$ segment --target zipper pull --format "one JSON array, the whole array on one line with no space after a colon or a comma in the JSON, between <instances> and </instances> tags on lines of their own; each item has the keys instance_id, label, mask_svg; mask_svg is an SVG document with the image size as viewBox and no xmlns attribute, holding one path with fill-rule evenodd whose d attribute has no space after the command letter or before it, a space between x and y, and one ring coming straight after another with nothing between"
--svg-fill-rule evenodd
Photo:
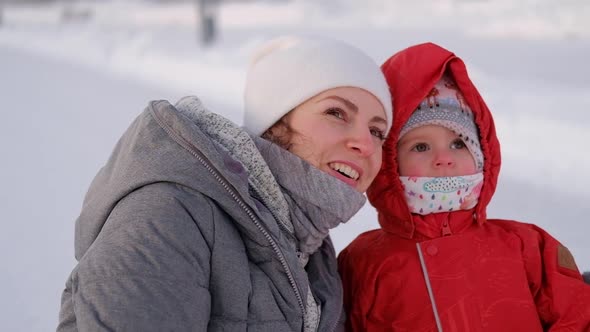
<instances>
[{"instance_id":1,"label":"zipper pull","mask_svg":"<svg viewBox=\"0 0 590 332\"><path fill-rule=\"evenodd\" d=\"M443 223L442 230L442 236L448 236L452 235L452 232L449 226L448 220Z\"/></svg>"}]
</instances>

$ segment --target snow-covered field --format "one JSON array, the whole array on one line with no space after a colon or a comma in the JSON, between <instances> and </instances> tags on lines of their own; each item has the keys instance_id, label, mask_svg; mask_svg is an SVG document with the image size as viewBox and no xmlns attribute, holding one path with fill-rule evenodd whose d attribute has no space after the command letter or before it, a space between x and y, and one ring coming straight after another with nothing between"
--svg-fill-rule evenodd
<instances>
[{"instance_id":1,"label":"snow-covered field","mask_svg":"<svg viewBox=\"0 0 590 332\"><path fill-rule=\"evenodd\" d=\"M66 2L36 7L5 6L0 27L0 97L3 128L0 132L2 148L0 258L3 264L0 280L2 287L0 324L5 331L43 331L55 329L62 287L75 262L73 255L73 225L87 187L122 132L150 99L176 99L185 94L197 94L214 110L240 123L243 86L250 53L264 40L281 34L298 33L332 36L357 45L381 62L397 50L423 41L434 41L454 51L467 62L471 75L493 111L503 150L503 167L497 193L489 208L489 216L518 219L539 224L571 249L581 269L590 270L589 218L590 154L586 143L590 141L590 65L590 3L584 1L443 0L439 1L366 0L361 8L354 0L235 2L218 8L220 38L216 44L205 48L198 45L194 20L195 10L190 3L175 3L164 7L154 2L110 0L77 4L75 9L89 13L87 17L68 21L61 19ZM377 227L374 209L367 205L353 220L332 232L338 251L362 231Z\"/></svg>"}]
</instances>

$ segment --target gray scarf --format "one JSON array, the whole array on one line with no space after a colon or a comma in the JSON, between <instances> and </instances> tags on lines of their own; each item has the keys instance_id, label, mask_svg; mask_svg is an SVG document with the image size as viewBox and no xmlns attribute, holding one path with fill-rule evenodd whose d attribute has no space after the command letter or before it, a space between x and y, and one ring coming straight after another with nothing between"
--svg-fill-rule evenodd
<instances>
[{"instance_id":1,"label":"gray scarf","mask_svg":"<svg viewBox=\"0 0 590 332\"><path fill-rule=\"evenodd\" d=\"M197 97L185 97L174 106L189 118L216 143L225 149L249 171L249 183L258 197L288 233L297 239L296 248L306 256L311 255L319 248L331 229L348 220L362 207L366 199L363 195L344 183L312 166L301 158L262 138L248 134L245 130L222 116L208 111Z\"/></svg>"}]
</instances>

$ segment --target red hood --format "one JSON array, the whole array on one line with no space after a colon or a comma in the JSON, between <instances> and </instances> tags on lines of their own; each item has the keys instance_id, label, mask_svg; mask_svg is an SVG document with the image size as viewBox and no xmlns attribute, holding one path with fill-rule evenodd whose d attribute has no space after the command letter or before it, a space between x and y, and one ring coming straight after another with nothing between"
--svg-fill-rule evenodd
<instances>
[{"instance_id":1,"label":"red hood","mask_svg":"<svg viewBox=\"0 0 590 332\"><path fill-rule=\"evenodd\" d=\"M495 190L501 163L500 148L490 110L468 76L465 65L462 60L446 49L431 43L425 43L408 48L397 53L387 60L381 67L393 97L393 126L384 145L383 161L380 172L367 192L369 200L378 212L380 225L385 230L412 237L416 227L404 196L402 185L399 179L398 168L396 160L396 146L401 129L416 108L447 69L450 71L464 97L474 114L475 122L479 129L481 146L484 156L484 183L478 204L475 208L475 219L482 224L486 219L486 209Z\"/></svg>"}]
</instances>

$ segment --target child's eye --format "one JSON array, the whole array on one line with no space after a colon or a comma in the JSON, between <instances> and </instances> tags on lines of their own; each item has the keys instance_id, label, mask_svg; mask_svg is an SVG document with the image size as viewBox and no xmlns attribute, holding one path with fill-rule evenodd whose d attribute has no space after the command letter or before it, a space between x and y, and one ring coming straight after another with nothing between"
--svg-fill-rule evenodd
<instances>
[{"instance_id":1,"label":"child's eye","mask_svg":"<svg viewBox=\"0 0 590 332\"><path fill-rule=\"evenodd\" d=\"M451 147L453 149L461 149L466 148L465 142L461 139L457 139L452 142Z\"/></svg>"},{"instance_id":2,"label":"child's eye","mask_svg":"<svg viewBox=\"0 0 590 332\"><path fill-rule=\"evenodd\" d=\"M342 109L338 108L330 108L326 110L325 114L327 114L344 120L345 118L344 112Z\"/></svg>"},{"instance_id":3,"label":"child's eye","mask_svg":"<svg viewBox=\"0 0 590 332\"><path fill-rule=\"evenodd\" d=\"M372 128L370 129L371 135L372 135L381 140L385 140L385 133L384 131L377 128Z\"/></svg>"},{"instance_id":4,"label":"child's eye","mask_svg":"<svg viewBox=\"0 0 590 332\"><path fill-rule=\"evenodd\" d=\"M419 152L424 152L428 150L429 150L429 146L425 143L417 143L412 149L412 151Z\"/></svg>"}]
</instances>

